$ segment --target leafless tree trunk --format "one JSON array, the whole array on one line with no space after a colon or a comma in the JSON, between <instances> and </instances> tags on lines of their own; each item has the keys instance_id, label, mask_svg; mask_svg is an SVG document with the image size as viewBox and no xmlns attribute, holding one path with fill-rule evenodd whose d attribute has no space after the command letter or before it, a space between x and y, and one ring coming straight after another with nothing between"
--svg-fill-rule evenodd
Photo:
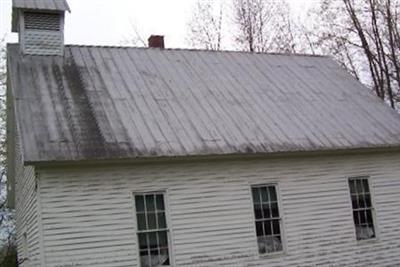
<instances>
[{"instance_id":1,"label":"leafless tree trunk","mask_svg":"<svg viewBox=\"0 0 400 267\"><path fill-rule=\"evenodd\" d=\"M292 18L289 4L284 0L279 1L273 0L237 0L223 1L224 5L221 5L222 1L204 0L199 0L194 7L192 15L188 25L188 35L186 39L191 47L213 50L219 50L223 48L227 48L255 52L298 53L298 52L313 51L312 44L308 34L304 29L304 27ZM230 43L223 43L229 39Z\"/></svg>"},{"instance_id":2,"label":"leafless tree trunk","mask_svg":"<svg viewBox=\"0 0 400 267\"><path fill-rule=\"evenodd\" d=\"M7 183L5 170L6 162L6 131L5 127L6 121L6 106L5 101L6 79L6 48L4 38L0 42L0 266L17 266L15 265L7 265L12 262L15 263L16 259L14 228L13 211L9 210L6 204Z\"/></svg>"},{"instance_id":3,"label":"leafless tree trunk","mask_svg":"<svg viewBox=\"0 0 400 267\"><path fill-rule=\"evenodd\" d=\"M139 29L139 28L136 23L135 23L131 21L130 23L131 25L131 31L129 35L130 36L124 36L123 40L121 41L121 45L130 45L138 47L147 47L148 45L146 39L143 34Z\"/></svg>"},{"instance_id":4,"label":"leafless tree trunk","mask_svg":"<svg viewBox=\"0 0 400 267\"><path fill-rule=\"evenodd\" d=\"M188 36L186 40L191 47L210 50L221 50L222 46L223 32L223 22L224 18L223 7L223 2L219 2L219 6L215 4L215 1L209 0L198 0L195 5L193 11L192 16L188 24Z\"/></svg>"},{"instance_id":5,"label":"leafless tree trunk","mask_svg":"<svg viewBox=\"0 0 400 267\"><path fill-rule=\"evenodd\" d=\"M290 15L290 8L288 4L285 0L278 1L270 0L234 0L234 23L237 29L236 40L241 49L247 50L253 52L272 52L295 53L295 40L293 24Z\"/></svg>"},{"instance_id":6,"label":"leafless tree trunk","mask_svg":"<svg viewBox=\"0 0 400 267\"><path fill-rule=\"evenodd\" d=\"M399 16L400 8L398 0L324 0L320 9L316 11L319 16L320 20L316 22L316 27L313 28L315 45L321 51L325 54L332 55L345 66L347 67L352 74L363 82L371 86L375 92L377 96L388 102L392 108L396 109L396 102L399 102L400 86L400 75ZM367 69L362 68L367 65Z\"/></svg>"}]
</instances>

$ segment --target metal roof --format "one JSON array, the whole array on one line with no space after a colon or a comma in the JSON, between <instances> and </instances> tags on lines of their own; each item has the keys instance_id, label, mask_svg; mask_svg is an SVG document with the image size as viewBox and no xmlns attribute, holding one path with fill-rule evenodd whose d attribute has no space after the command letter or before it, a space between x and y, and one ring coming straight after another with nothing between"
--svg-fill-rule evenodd
<instances>
[{"instance_id":1,"label":"metal roof","mask_svg":"<svg viewBox=\"0 0 400 267\"><path fill-rule=\"evenodd\" d=\"M45 10L64 11L70 11L70 10L69 6L66 0L13 0L12 5L13 8L26 9L34 9Z\"/></svg>"},{"instance_id":2,"label":"metal roof","mask_svg":"<svg viewBox=\"0 0 400 267\"><path fill-rule=\"evenodd\" d=\"M34 162L61 160L84 160L171 156L245 154L391 147L400 145L400 115L391 109L332 60L325 57L183 50L162 50L158 49L66 46L64 57L50 56L20 56L18 45L9 45L9 70L14 98L16 116L26 162Z\"/></svg>"},{"instance_id":3,"label":"metal roof","mask_svg":"<svg viewBox=\"0 0 400 267\"><path fill-rule=\"evenodd\" d=\"M70 8L68 4L67 0L13 0L12 5L12 32L18 32L18 9L32 10L39 11L65 12L66 11L70 12Z\"/></svg>"}]
</instances>

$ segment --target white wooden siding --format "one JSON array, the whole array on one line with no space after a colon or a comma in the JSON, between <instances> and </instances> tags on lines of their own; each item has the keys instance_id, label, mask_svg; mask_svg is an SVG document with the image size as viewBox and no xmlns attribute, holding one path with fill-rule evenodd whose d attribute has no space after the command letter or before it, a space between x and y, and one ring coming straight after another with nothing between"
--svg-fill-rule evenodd
<instances>
[{"instance_id":1,"label":"white wooden siding","mask_svg":"<svg viewBox=\"0 0 400 267\"><path fill-rule=\"evenodd\" d=\"M15 188L16 206L15 205L16 214L17 247L19 259L22 263L22 259L26 251L28 258L23 263L18 266L22 267L28 267L41 266L40 261L40 248L39 219L39 211L37 206L36 183L34 167L30 166L26 167L22 165L21 150L18 140L19 140L15 135L15 148L15 157L14 161L15 167ZM23 236L25 232L27 236L27 242L28 247L24 248L24 243Z\"/></svg>"},{"instance_id":2,"label":"white wooden siding","mask_svg":"<svg viewBox=\"0 0 400 267\"><path fill-rule=\"evenodd\" d=\"M43 30L25 30L24 43L24 53L28 54L39 55L61 55L63 51L63 38L61 32L55 32Z\"/></svg>"},{"instance_id":3,"label":"white wooden siding","mask_svg":"<svg viewBox=\"0 0 400 267\"><path fill-rule=\"evenodd\" d=\"M125 166L119 165L78 169L40 170L40 190L44 238L45 267L78 266L115 267L138 266L132 192L140 192L165 190L169 207L169 218L172 240L172 256L176 266L194 267L227 266L233 267L280 266L348 266L354 267L369 266L384 267L400 265L400 154L377 154L373 155L363 155L298 158L180 163L165 163ZM286 250L280 257L258 256L250 185L277 183L280 191ZM348 184L348 176L370 175L374 194L377 217L378 240L370 242L356 242Z\"/></svg>"},{"instance_id":4,"label":"white wooden siding","mask_svg":"<svg viewBox=\"0 0 400 267\"><path fill-rule=\"evenodd\" d=\"M60 30L56 31L47 30L27 29L25 27L25 15L21 15L20 20L20 32L19 36L23 51L24 54L39 55L63 55L64 49L64 15L61 14L59 20L60 27L59 25ZM40 13L38 13L37 17L41 17Z\"/></svg>"}]
</instances>

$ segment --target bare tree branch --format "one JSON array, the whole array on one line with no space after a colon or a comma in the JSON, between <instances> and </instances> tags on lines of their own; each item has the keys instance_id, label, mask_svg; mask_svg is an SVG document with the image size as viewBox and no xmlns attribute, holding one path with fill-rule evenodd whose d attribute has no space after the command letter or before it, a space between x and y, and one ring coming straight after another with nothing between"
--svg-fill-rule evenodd
<instances>
[{"instance_id":1,"label":"bare tree branch","mask_svg":"<svg viewBox=\"0 0 400 267\"><path fill-rule=\"evenodd\" d=\"M188 24L188 35L186 40L191 47L203 49L214 50L218 50L222 49L223 35L224 10L223 6L223 2L220 2L218 9L216 4L211 0L198 0L195 5L192 15Z\"/></svg>"}]
</instances>

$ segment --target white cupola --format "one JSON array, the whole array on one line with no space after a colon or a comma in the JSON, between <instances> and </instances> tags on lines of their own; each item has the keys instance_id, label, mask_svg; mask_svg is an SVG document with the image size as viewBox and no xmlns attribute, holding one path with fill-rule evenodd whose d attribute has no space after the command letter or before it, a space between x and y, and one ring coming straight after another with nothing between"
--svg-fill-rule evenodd
<instances>
[{"instance_id":1,"label":"white cupola","mask_svg":"<svg viewBox=\"0 0 400 267\"><path fill-rule=\"evenodd\" d=\"M62 56L64 52L64 25L65 11L70 11L68 4L66 0L13 0L12 25L12 32L19 32L19 41L22 54L39 55L58 55Z\"/></svg>"}]
</instances>

